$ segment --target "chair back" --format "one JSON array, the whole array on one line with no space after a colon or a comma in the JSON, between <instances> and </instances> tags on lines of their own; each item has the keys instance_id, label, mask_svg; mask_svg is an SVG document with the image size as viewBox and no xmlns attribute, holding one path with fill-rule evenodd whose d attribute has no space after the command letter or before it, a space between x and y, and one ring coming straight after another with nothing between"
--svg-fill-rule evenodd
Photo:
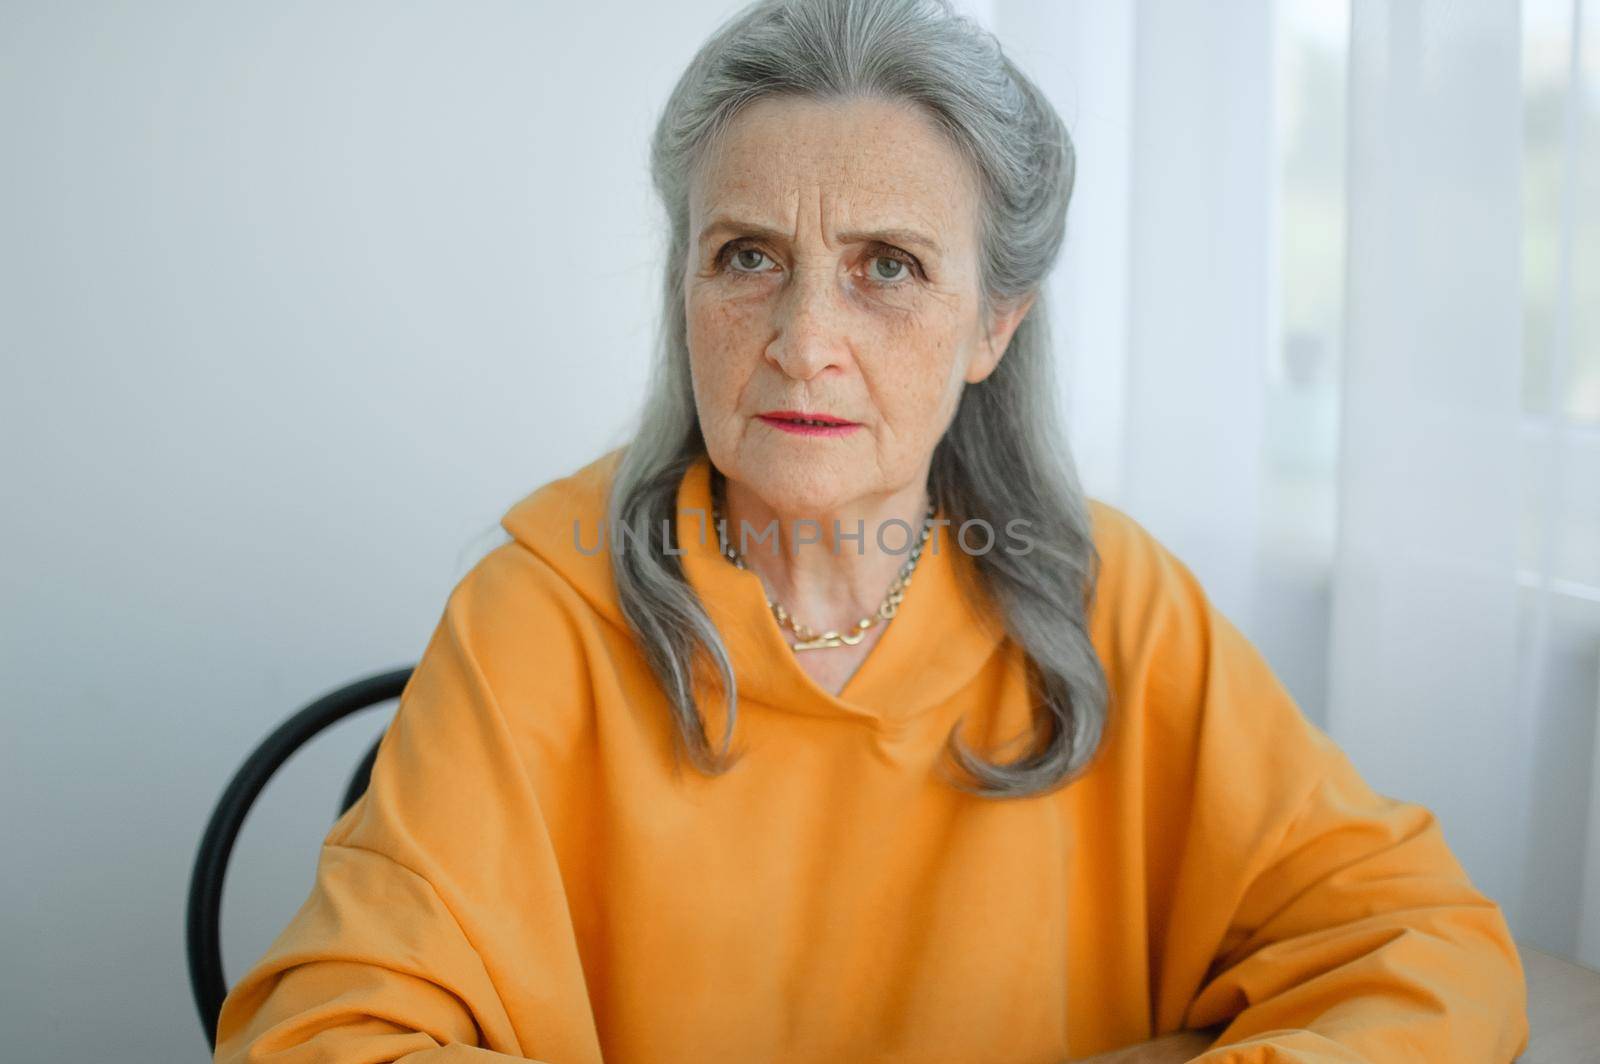
<instances>
[{"instance_id":1,"label":"chair back","mask_svg":"<svg viewBox=\"0 0 1600 1064\"><path fill-rule=\"evenodd\" d=\"M365 677L324 695L287 719L256 747L239 768L216 805L201 840L191 876L187 910L187 957L192 988L203 1028L214 1053L218 1020L228 989L222 966L220 927L221 900L227 864L249 810L276 771L305 743L333 724L365 708L399 698L415 667L408 667ZM336 819L352 806L366 790L381 741L381 735L358 765L345 791Z\"/></svg>"}]
</instances>

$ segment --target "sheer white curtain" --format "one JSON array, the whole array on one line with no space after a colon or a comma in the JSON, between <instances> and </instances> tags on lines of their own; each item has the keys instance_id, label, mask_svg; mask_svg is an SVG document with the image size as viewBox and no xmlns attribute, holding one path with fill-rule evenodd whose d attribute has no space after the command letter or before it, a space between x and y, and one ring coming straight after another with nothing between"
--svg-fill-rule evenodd
<instances>
[{"instance_id":1,"label":"sheer white curtain","mask_svg":"<svg viewBox=\"0 0 1600 1064\"><path fill-rule=\"evenodd\" d=\"M1517 4L1355 0L1349 53L1348 257L1329 702L1332 736L1356 752L1377 789L1423 801L1438 813L1453 848L1485 890L1504 904L1514 904L1526 776L1516 698L1515 540L1518 514L1517 438L1520 371L1520 146L1519 18Z\"/></svg>"},{"instance_id":2,"label":"sheer white curtain","mask_svg":"<svg viewBox=\"0 0 1600 1064\"><path fill-rule=\"evenodd\" d=\"M1064 260L1054 283L1054 325L1075 452L1088 490L1128 510L1193 566L1217 603L1265 653L1310 716L1332 734L1379 791L1429 806L1474 880L1504 906L1519 940L1600 965L1600 310L1600 170L1594 14L1572 0L1275 0L1145 0L1135 4L978 0L968 3L1052 96L1074 134L1080 165Z\"/></svg>"},{"instance_id":3,"label":"sheer white curtain","mask_svg":"<svg viewBox=\"0 0 1600 1064\"><path fill-rule=\"evenodd\" d=\"M1527 850L1522 898L1529 936L1540 943L1576 940L1579 959L1600 967L1600 727L1596 726L1600 648L1600 15L1593 0L1525 0L1523 7L1524 179L1523 242L1524 292L1524 352L1521 419L1522 523L1518 555L1519 613L1519 705L1527 746Z\"/></svg>"}]
</instances>

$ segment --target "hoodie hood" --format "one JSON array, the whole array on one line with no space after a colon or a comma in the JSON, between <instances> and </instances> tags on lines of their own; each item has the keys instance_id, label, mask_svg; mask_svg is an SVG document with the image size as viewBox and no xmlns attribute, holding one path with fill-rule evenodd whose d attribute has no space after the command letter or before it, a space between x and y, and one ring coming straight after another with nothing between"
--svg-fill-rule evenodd
<instances>
[{"instance_id":1,"label":"hoodie hood","mask_svg":"<svg viewBox=\"0 0 1600 1064\"><path fill-rule=\"evenodd\" d=\"M543 485L513 505L499 522L509 535L561 574L597 613L624 629L628 627L619 604L608 550L595 550L599 533L605 521L610 482L623 453L618 447L566 476Z\"/></svg>"},{"instance_id":2,"label":"hoodie hood","mask_svg":"<svg viewBox=\"0 0 1600 1064\"><path fill-rule=\"evenodd\" d=\"M815 715L858 718L893 732L969 687L1003 642L1003 628L988 611L975 611L962 592L963 567L973 563L959 548L948 524L937 524L896 613L868 655L838 695L823 688L800 665L768 606L764 586L756 572L734 566L721 553L709 523L712 466L703 454L686 471L678 492L676 531L684 574L719 630L733 660L740 699ZM604 551L596 548L606 519L609 484L622 454L617 448L567 476L540 487L508 510L501 523L510 535L560 574L596 613L631 634L619 604L612 570L609 528Z\"/></svg>"}]
</instances>

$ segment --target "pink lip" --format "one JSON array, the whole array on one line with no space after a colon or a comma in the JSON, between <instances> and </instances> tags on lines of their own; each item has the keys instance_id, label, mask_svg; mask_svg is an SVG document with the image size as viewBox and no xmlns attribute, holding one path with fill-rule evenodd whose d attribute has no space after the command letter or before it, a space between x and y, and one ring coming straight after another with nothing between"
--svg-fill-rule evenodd
<instances>
[{"instance_id":1,"label":"pink lip","mask_svg":"<svg viewBox=\"0 0 1600 1064\"><path fill-rule=\"evenodd\" d=\"M858 423L851 422L825 414L788 410L774 410L758 415L760 420L773 427L792 434L807 436L837 437L846 435L860 427ZM800 424L796 419L827 422L827 424Z\"/></svg>"}]
</instances>

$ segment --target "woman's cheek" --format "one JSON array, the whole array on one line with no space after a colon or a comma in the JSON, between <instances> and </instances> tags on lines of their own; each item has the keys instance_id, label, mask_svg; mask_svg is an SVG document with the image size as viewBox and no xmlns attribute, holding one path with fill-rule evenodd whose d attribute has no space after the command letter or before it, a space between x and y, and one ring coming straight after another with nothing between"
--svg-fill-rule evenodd
<instances>
[{"instance_id":1,"label":"woman's cheek","mask_svg":"<svg viewBox=\"0 0 1600 1064\"><path fill-rule=\"evenodd\" d=\"M877 391L881 395L887 419L901 437L923 440L940 435L947 408L952 404L951 386L952 368L948 347L939 342L921 338L902 337L893 347L897 357L879 360L879 364L891 372L880 376ZM923 357L912 360L906 357L906 352L923 351ZM960 399L958 389L953 399Z\"/></svg>"},{"instance_id":2,"label":"woman's cheek","mask_svg":"<svg viewBox=\"0 0 1600 1064\"><path fill-rule=\"evenodd\" d=\"M760 309L749 302L720 297L709 291L700 299L691 299L688 316L689 338L692 350L703 349L721 359L732 357L747 349L751 340L758 332L757 326Z\"/></svg>"},{"instance_id":3,"label":"woman's cheek","mask_svg":"<svg viewBox=\"0 0 1600 1064\"><path fill-rule=\"evenodd\" d=\"M751 371L746 332L729 319L725 312L716 308L701 308L690 314L687 329L694 390L703 430L715 435L725 432L727 426L736 422L741 391Z\"/></svg>"}]
</instances>

